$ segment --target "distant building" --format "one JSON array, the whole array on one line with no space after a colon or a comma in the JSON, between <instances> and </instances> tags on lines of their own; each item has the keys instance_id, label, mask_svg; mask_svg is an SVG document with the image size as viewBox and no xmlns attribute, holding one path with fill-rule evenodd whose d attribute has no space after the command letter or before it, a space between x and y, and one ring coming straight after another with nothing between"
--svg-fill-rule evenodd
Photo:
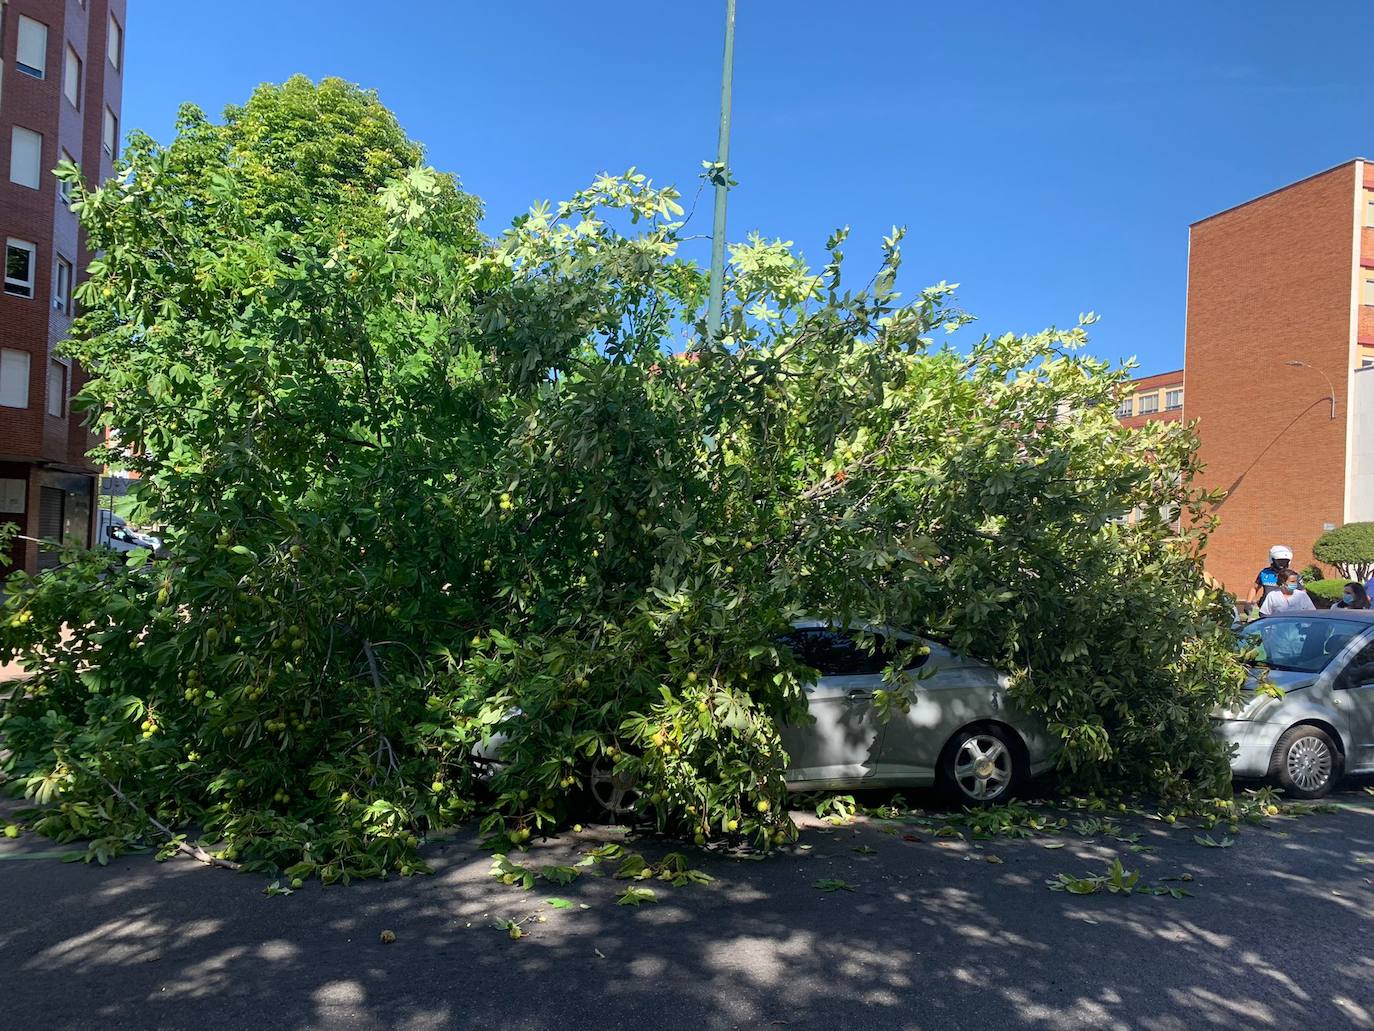
<instances>
[{"instance_id":1,"label":"distant building","mask_svg":"<svg viewBox=\"0 0 1374 1031\"><path fill-rule=\"evenodd\" d=\"M97 471L84 454L96 442L68 402L85 380L83 371L53 353L74 316L73 290L90 259L83 233L52 170L63 158L77 163L91 184L109 177L119 147L126 0L0 0L0 238L5 250L3 289L0 293L0 523L17 522L26 536L89 543L93 531ZM16 551L17 564L31 570L56 561L31 543Z\"/></svg>"},{"instance_id":2,"label":"distant building","mask_svg":"<svg viewBox=\"0 0 1374 1031\"><path fill-rule=\"evenodd\" d=\"M1185 358L1187 392L1182 416L1197 423L1204 469L1200 486L1229 492L1220 509L1221 525L1208 546L1208 571L1233 591L1246 591L1274 543L1290 545L1298 569L1312 561L1311 545L1324 531L1351 521L1374 520L1374 355L1374 165L1355 159L1197 222L1190 227Z\"/></svg>"},{"instance_id":3,"label":"distant building","mask_svg":"<svg viewBox=\"0 0 1374 1031\"><path fill-rule=\"evenodd\" d=\"M1182 421L1184 405L1184 376L1183 369L1134 379L1128 383L1118 404L1117 415L1127 427L1137 427L1153 421Z\"/></svg>"}]
</instances>

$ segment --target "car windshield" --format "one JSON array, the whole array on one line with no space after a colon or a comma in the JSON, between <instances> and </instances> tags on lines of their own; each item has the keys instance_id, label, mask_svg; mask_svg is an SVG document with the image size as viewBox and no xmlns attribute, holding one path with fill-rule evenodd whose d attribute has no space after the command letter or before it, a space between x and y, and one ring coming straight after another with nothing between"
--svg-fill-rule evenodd
<instances>
[{"instance_id":1,"label":"car windshield","mask_svg":"<svg viewBox=\"0 0 1374 1031\"><path fill-rule=\"evenodd\" d=\"M1238 637L1241 651L1258 650L1258 655L1248 660L1254 664L1277 670L1306 673L1321 673L1350 641L1368 628L1368 623L1330 618L1272 617L1255 621L1244 627Z\"/></svg>"}]
</instances>

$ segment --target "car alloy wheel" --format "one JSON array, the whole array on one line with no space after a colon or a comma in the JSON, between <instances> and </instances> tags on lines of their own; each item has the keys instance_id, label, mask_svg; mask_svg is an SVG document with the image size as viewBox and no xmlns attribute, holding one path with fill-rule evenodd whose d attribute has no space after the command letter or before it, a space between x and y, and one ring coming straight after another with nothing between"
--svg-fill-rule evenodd
<instances>
[{"instance_id":1,"label":"car alloy wheel","mask_svg":"<svg viewBox=\"0 0 1374 1031\"><path fill-rule=\"evenodd\" d=\"M954 758L954 782L965 796L977 802L992 801L1006 792L1012 781L1014 770L1014 760L1010 750L1002 740L987 733L975 733L960 743Z\"/></svg>"},{"instance_id":2,"label":"car alloy wheel","mask_svg":"<svg viewBox=\"0 0 1374 1031\"><path fill-rule=\"evenodd\" d=\"M601 811L613 817L631 816L637 812L636 804L639 794L636 785L637 780L635 776L616 772L612 763L603 757L599 757L592 763L588 776L589 787L592 800Z\"/></svg>"},{"instance_id":3,"label":"car alloy wheel","mask_svg":"<svg viewBox=\"0 0 1374 1031\"><path fill-rule=\"evenodd\" d=\"M1331 749L1327 742L1314 735L1304 735L1296 739L1290 746L1284 759L1289 778L1304 791L1315 792L1323 790L1331 779L1335 764Z\"/></svg>"}]
</instances>

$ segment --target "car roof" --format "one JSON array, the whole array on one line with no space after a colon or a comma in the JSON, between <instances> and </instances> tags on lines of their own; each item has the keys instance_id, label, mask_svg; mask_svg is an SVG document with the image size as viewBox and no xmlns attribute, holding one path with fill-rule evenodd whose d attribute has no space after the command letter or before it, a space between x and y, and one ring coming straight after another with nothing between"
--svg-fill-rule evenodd
<instances>
[{"instance_id":1,"label":"car roof","mask_svg":"<svg viewBox=\"0 0 1374 1031\"><path fill-rule=\"evenodd\" d=\"M1252 622L1287 619L1352 619L1374 623L1374 610L1342 609L1331 609L1300 612L1285 612L1263 617Z\"/></svg>"}]
</instances>

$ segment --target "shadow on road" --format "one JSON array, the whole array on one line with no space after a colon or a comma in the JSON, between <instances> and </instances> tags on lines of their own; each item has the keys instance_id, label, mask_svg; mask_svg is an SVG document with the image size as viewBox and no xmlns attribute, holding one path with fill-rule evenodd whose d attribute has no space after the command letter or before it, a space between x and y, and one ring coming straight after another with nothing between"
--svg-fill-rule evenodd
<instances>
[{"instance_id":1,"label":"shadow on road","mask_svg":"<svg viewBox=\"0 0 1374 1031\"><path fill-rule=\"evenodd\" d=\"M103 868L19 860L0 863L0 960L6 972L6 1016L12 1027L634 1028L1029 1028L1372 1027L1374 1018L1374 801L1357 785L1342 796L1343 812L1280 820L1242 833L1230 849L1203 848L1183 829L1139 820L1132 826L1156 852L1132 853L1118 841L1065 834L1063 848L1045 848L1047 838L972 843L861 822L833 829L810 819L801 848L764 862L736 861L689 849L690 861L716 878L711 884L678 888L655 884L660 902L635 908L614 904L624 883L587 875L564 888L543 883L526 893L489 878L490 857L467 835L430 847L434 876L325 889L314 884L288 897L264 897L261 879L135 855ZM1058 872L1099 872L1113 855L1149 880L1190 874L1193 898L1075 896L1048 891L1043 881ZM614 833L594 828L532 849L521 861L535 867L571 861ZM492 924L540 915L517 942ZM842 879L854 890L820 891L813 884ZM666 846L647 839L630 846L655 854ZM54 846L25 839L9 852ZM544 901L557 895L574 905L556 910ZM383 928L396 932L395 945L378 941Z\"/></svg>"}]
</instances>

